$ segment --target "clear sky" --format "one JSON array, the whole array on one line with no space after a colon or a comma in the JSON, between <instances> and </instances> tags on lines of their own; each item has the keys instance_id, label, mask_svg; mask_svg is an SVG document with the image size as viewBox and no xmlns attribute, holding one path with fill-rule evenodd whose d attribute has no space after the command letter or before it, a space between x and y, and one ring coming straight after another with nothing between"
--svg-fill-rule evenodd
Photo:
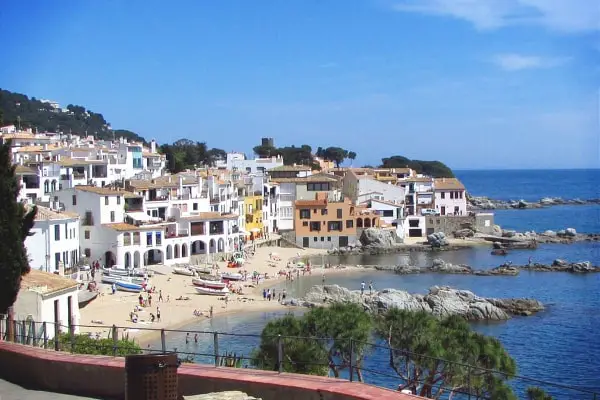
<instances>
[{"instance_id":1,"label":"clear sky","mask_svg":"<svg viewBox=\"0 0 600 400\"><path fill-rule=\"evenodd\" d=\"M378 164L383 156L398 154L417 159L440 159L454 168L571 168L600 166L599 92L600 74L600 3L596 0L179 0L54 0L4 0L0 9L3 50L0 63L0 87L28 95L81 105L104 115L114 128L129 129L162 142L186 138L207 142L209 146L249 153L262 136L274 137L276 145L309 144L315 147L337 145L358 152L356 164Z\"/></svg>"}]
</instances>

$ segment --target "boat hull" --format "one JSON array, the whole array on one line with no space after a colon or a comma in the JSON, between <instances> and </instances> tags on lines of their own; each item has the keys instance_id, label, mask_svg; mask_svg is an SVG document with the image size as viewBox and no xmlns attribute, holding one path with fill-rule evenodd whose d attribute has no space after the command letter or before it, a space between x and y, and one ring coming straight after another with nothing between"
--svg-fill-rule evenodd
<instances>
[{"instance_id":1,"label":"boat hull","mask_svg":"<svg viewBox=\"0 0 600 400\"><path fill-rule=\"evenodd\" d=\"M243 276L241 274L237 273L225 273L221 275L222 279L227 280L233 281L237 281L242 280Z\"/></svg>"},{"instance_id":2,"label":"boat hull","mask_svg":"<svg viewBox=\"0 0 600 400\"><path fill-rule=\"evenodd\" d=\"M204 287L200 287L196 286L195 289L196 290L198 294L209 295L217 296L222 295L226 295L230 292L227 288L217 289L213 289Z\"/></svg>"},{"instance_id":3,"label":"boat hull","mask_svg":"<svg viewBox=\"0 0 600 400\"><path fill-rule=\"evenodd\" d=\"M117 289L117 290L121 291L138 293L142 291L143 287L140 285L132 283L126 282L119 281L115 282Z\"/></svg>"},{"instance_id":4,"label":"boat hull","mask_svg":"<svg viewBox=\"0 0 600 400\"><path fill-rule=\"evenodd\" d=\"M197 287L204 287L214 289L222 289L226 287L227 283L220 281L215 281L207 280L199 278L195 278L193 279L192 280L192 284Z\"/></svg>"},{"instance_id":5,"label":"boat hull","mask_svg":"<svg viewBox=\"0 0 600 400\"><path fill-rule=\"evenodd\" d=\"M190 276L194 276L194 272L192 270L181 268L174 268L173 271L173 273L181 275Z\"/></svg>"}]
</instances>

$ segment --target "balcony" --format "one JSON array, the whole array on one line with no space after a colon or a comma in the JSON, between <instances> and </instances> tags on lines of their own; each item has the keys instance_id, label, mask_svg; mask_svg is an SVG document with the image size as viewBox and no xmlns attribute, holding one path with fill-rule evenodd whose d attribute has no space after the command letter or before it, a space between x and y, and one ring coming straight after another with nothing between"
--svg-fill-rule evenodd
<instances>
[{"instance_id":1,"label":"balcony","mask_svg":"<svg viewBox=\"0 0 600 400\"><path fill-rule=\"evenodd\" d=\"M64 174L60 175L60 180L63 180L70 181L72 177L72 175L67 174Z\"/></svg>"},{"instance_id":2,"label":"balcony","mask_svg":"<svg viewBox=\"0 0 600 400\"><path fill-rule=\"evenodd\" d=\"M214 196L210 198L210 204L217 204L221 201L220 200L218 196Z\"/></svg>"},{"instance_id":3,"label":"balcony","mask_svg":"<svg viewBox=\"0 0 600 400\"><path fill-rule=\"evenodd\" d=\"M72 172L74 173L72 175L74 179L85 179L85 173Z\"/></svg>"},{"instance_id":4,"label":"balcony","mask_svg":"<svg viewBox=\"0 0 600 400\"><path fill-rule=\"evenodd\" d=\"M169 200L169 196L167 195L163 195L159 196L156 196L148 199L147 201L150 202L154 202L167 201Z\"/></svg>"},{"instance_id":5,"label":"balcony","mask_svg":"<svg viewBox=\"0 0 600 400\"><path fill-rule=\"evenodd\" d=\"M188 200L192 198L190 194L188 193L185 194L177 195L177 200Z\"/></svg>"}]
</instances>

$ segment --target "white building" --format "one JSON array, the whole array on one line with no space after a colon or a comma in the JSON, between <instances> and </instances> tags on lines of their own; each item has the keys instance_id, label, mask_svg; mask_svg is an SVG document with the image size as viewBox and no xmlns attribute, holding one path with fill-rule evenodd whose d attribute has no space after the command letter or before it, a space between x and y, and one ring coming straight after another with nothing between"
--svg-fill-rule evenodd
<instances>
[{"instance_id":1,"label":"white building","mask_svg":"<svg viewBox=\"0 0 600 400\"><path fill-rule=\"evenodd\" d=\"M467 215L467 204L465 187L457 178L438 178L434 180L435 204L435 209L442 215Z\"/></svg>"},{"instance_id":2,"label":"white building","mask_svg":"<svg viewBox=\"0 0 600 400\"><path fill-rule=\"evenodd\" d=\"M69 322L74 324L74 330L77 334L80 321L80 315L78 301L78 285L77 281L58 275L32 269L30 272L22 278L20 290L13 306L15 320L30 320L38 322L46 322L46 337L51 340L55 336L54 324L60 325L62 333L68 330ZM36 334L40 334L41 325L36 324Z\"/></svg>"},{"instance_id":3,"label":"white building","mask_svg":"<svg viewBox=\"0 0 600 400\"><path fill-rule=\"evenodd\" d=\"M80 259L79 248L79 215L74 213L66 212L58 212L42 206L38 206L34 225L31 231L31 236L26 237L25 244L32 268L42 270L48 272L60 271L62 267L75 267Z\"/></svg>"},{"instance_id":4,"label":"white building","mask_svg":"<svg viewBox=\"0 0 600 400\"><path fill-rule=\"evenodd\" d=\"M283 166L283 158L279 156L267 158L246 159L245 154L237 152L229 152L227 155L225 162L217 163L217 167L226 169L232 171L236 170L250 174L260 173L264 173L268 170L276 167Z\"/></svg>"},{"instance_id":5,"label":"white building","mask_svg":"<svg viewBox=\"0 0 600 400\"><path fill-rule=\"evenodd\" d=\"M406 190L405 202L406 208L405 214L408 216L420 216L423 209L429 209L433 208L433 178L429 177L418 177L420 176L399 180L399 185Z\"/></svg>"},{"instance_id":6,"label":"white building","mask_svg":"<svg viewBox=\"0 0 600 400\"><path fill-rule=\"evenodd\" d=\"M364 203L369 209L374 210L378 213L382 227L394 227L396 231L397 236L402 239L405 237L405 225L404 206L403 202L394 202L383 200L379 200L374 198Z\"/></svg>"},{"instance_id":7,"label":"white building","mask_svg":"<svg viewBox=\"0 0 600 400\"><path fill-rule=\"evenodd\" d=\"M399 204L404 202L406 193L405 187L395 185L391 182L381 182L368 175L358 175L351 170L347 172L342 180L343 186L343 194L355 204L360 204L373 199L386 201Z\"/></svg>"}]
</instances>

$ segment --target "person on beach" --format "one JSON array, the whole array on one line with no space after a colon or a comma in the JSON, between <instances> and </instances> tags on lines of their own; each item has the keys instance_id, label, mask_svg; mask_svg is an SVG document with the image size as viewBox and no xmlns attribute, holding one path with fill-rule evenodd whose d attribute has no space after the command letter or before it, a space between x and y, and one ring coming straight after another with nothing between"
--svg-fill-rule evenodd
<instances>
[{"instance_id":1,"label":"person on beach","mask_svg":"<svg viewBox=\"0 0 600 400\"><path fill-rule=\"evenodd\" d=\"M160 322L161 318L160 309L158 306L157 309L156 314L157 322Z\"/></svg>"},{"instance_id":2,"label":"person on beach","mask_svg":"<svg viewBox=\"0 0 600 400\"><path fill-rule=\"evenodd\" d=\"M152 307L152 297L151 292L148 296L148 306L151 307Z\"/></svg>"},{"instance_id":3,"label":"person on beach","mask_svg":"<svg viewBox=\"0 0 600 400\"><path fill-rule=\"evenodd\" d=\"M197 332L194 336L194 342L197 343L198 343L198 336Z\"/></svg>"},{"instance_id":4,"label":"person on beach","mask_svg":"<svg viewBox=\"0 0 600 400\"><path fill-rule=\"evenodd\" d=\"M143 307L144 303L143 295L140 293L138 297L139 305Z\"/></svg>"},{"instance_id":5,"label":"person on beach","mask_svg":"<svg viewBox=\"0 0 600 400\"><path fill-rule=\"evenodd\" d=\"M267 296L267 290L265 289L263 289L263 299L266 300Z\"/></svg>"},{"instance_id":6,"label":"person on beach","mask_svg":"<svg viewBox=\"0 0 600 400\"><path fill-rule=\"evenodd\" d=\"M369 291L370 293L368 294L372 295L373 289L373 283L374 282L370 281L369 286Z\"/></svg>"},{"instance_id":7,"label":"person on beach","mask_svg":"<svg viewBox=\"0 0 600 400\"><path fill-rule=\"evenodd\" d=\"M210 318L212 319L213 315L213 307L211 304L210 308L209 313Z\"/></svg>"},{"instance_id":8,"label":"person on beach","mask_svg":"<svg viewBox=\"0 0 600 400\"><path fill-rule=\"evenodd\" d=\"M322 282L325 283L325 275L326 274L322 273Z\"/></svg>"},{"instance_id":9,"label":"person on beach","mask_svg":"<svg viewBox=\"0 0 600 400\"><path fill-rule=\"evenodd\" d=\"M365 282L363 280L361 283L361 296L364 295L365 286Z\"/></svg>"},{"instance_id":10,"label":"person on beach","mask_svg":"<svg viewBox=\"0 0 600 400\"><path fill-rule=\"evenodd\" d=\"M159 297L158 301L161 302L163 302L162 290L159 290Z\"/></svg>"},{"instance_id":11,"label":"person on beach","mask_svg":"<svg viewBox=\"0 0 600 400\"><path fill-rule=\"evenodd\" d=\"M113 296L116 292L116 285L114 282L111 287L112 292Z\"/></svg>"}]
</instances>

